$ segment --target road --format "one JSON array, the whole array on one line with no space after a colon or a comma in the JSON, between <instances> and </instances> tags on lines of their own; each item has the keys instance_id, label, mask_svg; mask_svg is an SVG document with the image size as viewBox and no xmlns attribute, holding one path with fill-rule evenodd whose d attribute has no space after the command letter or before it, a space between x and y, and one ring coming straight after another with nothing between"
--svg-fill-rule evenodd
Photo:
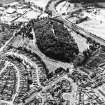
<instances>
[{"instance_id":1,"label":"road","mask_svg":"<svg viewBox=\"0 0 105 105\"><path fill-rule=\"evenodd\" d=\"M96 35L89 32L82 28L71 22L67 19L62 17L57 11L55 6L57 5L55 4L59 4L60 1L66 1L64 0L51 0L47 6L47 8L45 9L52 11L52 16L56 17L58 19L63 21L66 26L74 31L79 34L85 37L90 37L91 38L102 45L105 45L105 40L97 36Z\"/></svg>"}]
</instances>

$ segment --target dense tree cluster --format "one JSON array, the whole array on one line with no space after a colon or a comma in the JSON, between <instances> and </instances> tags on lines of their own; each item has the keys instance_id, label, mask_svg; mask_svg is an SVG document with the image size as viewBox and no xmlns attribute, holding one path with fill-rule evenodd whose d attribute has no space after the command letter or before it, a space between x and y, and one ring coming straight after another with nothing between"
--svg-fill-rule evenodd
<instances>
[{"instance_id":1,"label":"dense tree cluster","mask_svg":"<svg viewBox=\"0 0 105 105\"><path fill-rule=\"evenodd\" d=\"M75 62L73 62L75 67L80 66L87 65L88 63L88 62L92 61L94 62L89 63L89 66L96 66L97 62L98 63L96 59L94 60L93 59L95 56L96 55L99 53L99 49L101 48L101 45L95 41L88 37L87 40L87 42L85 43L89 44L89 48L88 48L81 53L79 53L77 57L74 61ZM99 57L98 60L99 62ZM103 46L103 48L104 48L104 47Z\"/></svg>"},{"instance_id":2,"label":"dense tree cluster","mask_svg":"<svg viewBox=\"0 0 105 105\"><path fill-rule=\"evenodd\" d=\"M66 73L66 74L69 73L69 69L67 69L69 68L65 69L61 67L60 67L55 70L47 74L47 79L52 79L54 77L59 76Z\"/></svg>"},{"instance_id":3,"label":"dense tree cluster","mask_svg":"<svg viewBox=\"0 0 105 105\"><path fill-rule=\"evenodd\" d=\"M22 35L24 37L22 38L27 37L30 39L33 39L33 36L31 32L32 30L32 26L30 22L27 24L27 25L22 27L15 35L15 36Z\"/></svg>"},{"instance_id":4,"label":"dense tree cluster","mask_svg":"<svg viewBox=\"0 0 105 105\"><path fill-rule=\"evenodd\" d=\"M71 36L67 29L64 26L64 25L56 20L50 19L46 19L44 22L45 23L42 27L42 24L40 27L36 28L35 27L35 32L37 43L37 45L41 52L42 52L47 56L50 58L60 61L66 62L70 62L73 61L79 52L78 47L74 40ZM43 24L43 21L41 21L42 23ZM39 23L38 21L37 25Z\"/></svg>"},{"instance_id":5,"label":"dense tree cluster","mask_svg":"<svg viewBox=\"0 0 105 105\"><path fill-rule=\"evenodd\" d=\"M97 55L101 54L99 49L101 48L101 45L95 41L90 38L87 38L87 43L91 44L89 45L89 49L85 50L83 53L85 58L83 64L89 65L87 66L89 67L93 67L97 66L97 65L100 61L101 60L99 56ZM95 56L96 56L96 57L95 58Z\"/></svg>"}]
</instances>

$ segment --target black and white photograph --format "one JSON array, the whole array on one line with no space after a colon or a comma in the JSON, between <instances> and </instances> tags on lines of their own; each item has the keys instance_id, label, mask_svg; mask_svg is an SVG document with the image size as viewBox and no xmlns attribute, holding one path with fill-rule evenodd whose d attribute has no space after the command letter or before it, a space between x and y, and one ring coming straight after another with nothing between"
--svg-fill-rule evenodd
<instances>
[{"instance_id":1,"label":"black and white photograph","mask_svg":"<svg viewBox=\"0 0 105 105\"><path fill-rule=\"evenodd\" d=\"M105 105L105 0L0 0L0 105Z\"/></svg>"}]
</instances>

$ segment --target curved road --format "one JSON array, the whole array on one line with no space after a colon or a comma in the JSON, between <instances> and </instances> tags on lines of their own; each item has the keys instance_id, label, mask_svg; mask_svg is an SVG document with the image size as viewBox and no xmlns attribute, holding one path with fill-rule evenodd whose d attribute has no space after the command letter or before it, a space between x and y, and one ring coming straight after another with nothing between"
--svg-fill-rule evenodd
<instances>
[{"instance_id":1,"label":"curved road","mask_svg":"<svg viewBox=\"0 0 105 105\"><path fill-rule=\"evenodd\" d=\"M74 31L79 34L85 37L90 37L91 38L102 45L105 45L105 40L99 37L94 34L92 34L92 33L87 31L73 23L66 18L64 18L57 12L56 7L60 2L65 1L66 0L50 0L47 6L46 7L46 11L50 10L51 12L52 10L52 16L53 16L58 19L62 21L63 21L66 26Z\"/></svg>"}]
</instances>

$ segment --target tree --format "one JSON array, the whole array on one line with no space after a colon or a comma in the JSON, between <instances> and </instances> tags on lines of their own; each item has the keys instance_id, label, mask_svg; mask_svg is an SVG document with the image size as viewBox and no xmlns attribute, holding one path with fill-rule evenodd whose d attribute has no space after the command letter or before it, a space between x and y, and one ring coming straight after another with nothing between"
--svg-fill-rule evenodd
<instances>
[{"instance_id":1,"label":"tree","mask_svg":"<svg viewBox=\"0 0 105 105\"><path fill-rule=\"evenodd\" d=\"M46 23L44 20L43 24L44 23L46 24L42 26L43 27L37 28L35 29L35 33L36 37L37 45L41 52L42 52L47 56L52 59L53 59L65 62L71 62L75 59L76 55L80 52L79 51L78 47L73 38L68 31L63 25L63 24L58 21L54 20L46 19ZM37 25L39 23L38 21Z\"/></svg>"}]
</instances>

